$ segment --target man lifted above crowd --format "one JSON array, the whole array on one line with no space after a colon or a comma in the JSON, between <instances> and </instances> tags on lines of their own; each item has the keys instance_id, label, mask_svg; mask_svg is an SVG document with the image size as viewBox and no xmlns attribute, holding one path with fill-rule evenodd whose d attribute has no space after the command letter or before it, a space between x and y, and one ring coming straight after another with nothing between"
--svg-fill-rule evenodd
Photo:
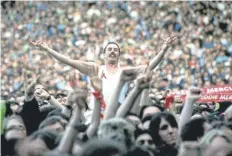
<instances>
[{"instance_id":1,"label":"man lifted above crowd","mask_svg":"<svg viewBox=\"0 0 232 156\"><path fill-rule=\"evenodd\" d=\"M118 74L120 70L124 68L120 68L119 64L120 54L120 49L117 43L113 42L110 42L105 46L104 51L105 56L104 57L104 62L105 64L100 66L97 64L93 62L88 62L79 60L75 60L68 57L52 49L45 43L39 40L34 42L32 41L30 42L34 45L45 51L52 56L63 63L68 65L76 69L80 72L91 77L94 76L98 76L102 78L103 86L103 91L102 91L104 99L106 103L107 104L112 93L114 86L113 88L114 81L119 74ZM152 59L149 65L149 70L153 69L160 63L164 56L167 51L168 48L173 42L177 37L170 37L166 38L163 38L164 42L160 52L158 53L156 57ZM141 66L137 67L133 68L138 71L137 69L144 69L147 67L145 66Z\"/></svg>"}]
</instances>

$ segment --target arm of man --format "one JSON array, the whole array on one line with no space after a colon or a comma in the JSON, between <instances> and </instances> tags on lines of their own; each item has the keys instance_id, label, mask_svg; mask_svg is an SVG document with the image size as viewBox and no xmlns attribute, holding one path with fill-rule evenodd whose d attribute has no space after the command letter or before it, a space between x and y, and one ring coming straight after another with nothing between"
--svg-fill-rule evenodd
<instances>
[{"instance_id":1,"label":"arm of man","mask_svg":"<svg viewBox=\"0 0 232 156\"><path fill-rule=\"evenodd\" d=\"M136 99L136 98L142 90L148 87L149 85L150 80L149 75L145 75L138 77L136 80L135 86L126 98L122 105L120 106L118 110L117 109L116 117L125 117L126 114L130 111L133 106L134 102Z\"/></svg>"},{"instance_id":2,"label":"arm of man","mask_svg":"<svg viewBox=\"0 0 232 156\"><path fill-rule=\"evenodd\" d=\"M98 71L99 67L96 63L92 62L87 62L79 60L75 60L71 59L68 57L56 51L51 48L45 43L44 43L41 41L32 42L31 40L32 45L39 47L40 49L45 51L59 61L72 67L76 69L80 72L89 76L93 76L98 74Z\"/></svg>"},{"instance_id":3,"label":"arm of man","mask_svg":"<svg viewBox=\"0 0 232 156\"><path fill-rule=\"evenodd\" d=\"M86 133L88 137L88 138L92 138L96 133L98 127L100 123L100 114L101 114L100 112L101 108L101 104L99 100L94 97L94 108L92 116L92 121L89 126L86 132Z\"/></svg>"},{"instance_id":4,"label":"arm of man","mask_svg":"<svg viewBox=\"0 0 232 156\"><path fill-rule=\"evenodd\" d=\"M153 58L149 64L149 70L151 70L155 69L156 66L161 62L164 57L164 56L166 53L168 49L171 44L177 37L169 37L165 39L163 39L164 41L164 43L161 49L161 50L155 58Z\"/></svg>"},{"instance_id":5,"label":"arm of man","mask_svg":"<svg viewBox=\"0 0 232 156\"><path fill-rule=\"evenodd\" d=\"M87 130L86 131L86 135L89 137L87 138L91 138L96 134L97 130L98 127L100 123L101 113L101 103L103 99L102 90L102 79L98 78L100 77L95 76L90 79L90 83L96 94L94 94L94 108L92 116L92 120Z\"/></svg>"}]
</instances>

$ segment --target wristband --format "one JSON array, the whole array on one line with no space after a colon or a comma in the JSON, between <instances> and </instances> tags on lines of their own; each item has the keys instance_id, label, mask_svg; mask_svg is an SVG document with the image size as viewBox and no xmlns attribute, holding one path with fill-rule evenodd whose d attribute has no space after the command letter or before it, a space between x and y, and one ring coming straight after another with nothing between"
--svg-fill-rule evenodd
<instances>
[{"instance_id":1,"label":"wristband","mask_svg":"<svg viewBox=\"0 0 232 156\"><path fill-rule=\"evenodd\" d=\"M96 99L97 98L98 100L102 100L103 98L100 92L96 91L92 92L92 93Z\"/></svg>"},{"instance_id":2,"label":"wristband","mask_svg":"<svg viewBox=\"0 0 232 156\"><path fill-rule=\"evenodd\" d=\"M102 109L100 116L101 119L105 118L104 117L104 112L106 108L106 104L103 98L101 93L99 91L95 91L91 93L93 94L95 98L99 100L101 104L101 111Z\"/></svg>"}]
</instances>

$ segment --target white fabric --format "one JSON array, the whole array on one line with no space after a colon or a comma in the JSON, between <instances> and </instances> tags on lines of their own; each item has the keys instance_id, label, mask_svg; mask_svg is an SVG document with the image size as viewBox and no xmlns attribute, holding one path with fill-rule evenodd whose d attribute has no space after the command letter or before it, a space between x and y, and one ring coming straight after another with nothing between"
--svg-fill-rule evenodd
<instances>
[{"instance_id":1,"label":"white fabric","mask_svg":"<svg viewBox=\"0 0 232 156\"><path fill-rule=\"evenodd\" d=\"M107 70L105 65L101 65L99 70L98 75L102 80L103 89L102 92L106 106L108 105L110 97L112 94L114 90L116 84L116 80L117 80L119 75L119 71L118 69L116 73L110 74ZM94 102L94 98L92 94L89 102L89 106L90 110L88 111L86 111L84 115L87 121L86 120L86 124L89 124L91 122L92 112L93 114ZM93 91L94 91L93 88L90 87L90 90Z\"/></svg>"},{"instance_id":2,"label":"white fabric","mask_svg":"<svg viewBox=\"0 0 232 156\"><path fill-rule=\"evenodd\" d=\"M107 71L105 65L101 66L100 65L100 69L98 75L101 79L102 78L103 91L102 91L106 105L108 105L110 97L112 94L114 90L116 83L117 80L119 75L119 70L115 73L111 74Z\"/></svg>"}]
</instances>

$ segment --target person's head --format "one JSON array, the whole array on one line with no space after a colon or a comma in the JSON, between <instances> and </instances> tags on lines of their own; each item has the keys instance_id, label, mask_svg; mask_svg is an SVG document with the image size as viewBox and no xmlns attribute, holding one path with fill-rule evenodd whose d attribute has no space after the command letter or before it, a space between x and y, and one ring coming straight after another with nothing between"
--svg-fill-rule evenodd
<instances>
[{"instance_id":1,"label":"person's head","mask_svg":"<svg viewBox=\"0 0 232 156\"><path fill-rule=\"evenodd\" d=\"M154 114L151 120L150 126L149 129L154 142L155 142L156 146L167 145L174 147L176 145L176 141L177 137L178 126L177 122L175 118L171 113L167 112L161 112Z\"/></svg>"},{"instance_id":2,"label":"person's head","mask_svg":"<svg viewBox=\"0 0 232 156\"><path fill-rule=\"evenodd\" d=\"M167 96L170 91L168 88L168 80L166 78L162 78L151 85L151 90L150 88L149 95L150 99L156 103L157 104L163 105L165 101L166 96Z\"/></svg>"},{"instance_id":3,"label":"person's head","mask_svg":"<svg viewBox=\"0 0 232 156\"><path fill-rule=\"evenodd\" d=\"M149 128L152 116L153 115L147 115L149 116L145 116L142 120L142 125L143 129L144 129L148 130Z\"/></svg>"},{"instance_id":4,"label":"person's head","mask_svg":"<svg viewBox=\"0 0 232 156\"><path fill-rule=\"evenodd\" d=\"M181 132L181 137L182 141L198 141L198 139L200 139L204 134L207 130L207 124L205 119L203 118L196 118L189 121L189 122L185 124Z\"/></svg>"},{"instance_id":5,"label":"person's head","mask_svg":"<svg viewBox=\"0 0 232 156\"><path fill-rule=\"evenodd\" d=\"M35 87L35 91L38 90L44 90L46 88L41 84L36 84Z\"/></svg>"},{"instance_id":6,"label":"person's head","mask_svg":"<svg viewBox=\"0 0 232 156\"><path fill-rule=\"evenodd\" d=\"M136 114L132 113L128 113L125 118L127 121L132 123L135 127L139 125L141 123L140 119Z\"/></svg>"},{"instance_id":7,"label":"person's head","mask_svg":"<svg viewBox=\"0 0 232 156\"><path fill-rule=\"evenodd\" d=\"M200 143L204 145L208 145L209 147L213 147L227 145L232 145L232 131L228 129L213 129L211 130L204 135L200 142Z\"/></svg>"},{"instance_id":8,"label":"person's head","mask_svg":"<svg viewBox=\"0 0 232 156\"><path fill-rule=\"evenodd\" d=\"M39 93L43 91L41 90L45 90L44 86L41 84L36 84L35 86L34 93L38 92L36 93ZM35 98L37 102L41 102L45 100L40 98L41 97L35 96Z\"/></svg>"},{"instance_id":9,"label":"person's head","mask_svg":"<svg viewBox=\"0 0 232 156\"><path fill-rule=\"evenodd\" d=\"M140 115L141 120L142 119L147 116L152 115L158 112L163 112L164 110L164 108L162 106L155 104L151 105L145 105L141 108Z\"/></svg>"},{"instance_id":10,"label":"person's head","mask_svg":"<svg viewBox=\"0 0 232 156\"><path fill-rule=\"evenodd\" d=\"M129 149L133 146L134 140L134 129L135 129L133 125L125 120L121 118L111 118L113 119L106 120L101 123L99 127L97 135L98 135L98 138L105 139L109 139L114 140L120 143L121 143L127 147L127 149Z\"/></svg>"},{"instance_id":11,"label":"person's head","mask_svg":"<svg viewBox=\"0 0 232 156\"><path fill-rule=\"evenodd\" d=\"M199 113L200 113L202 117L206 117L210 115L213 111L214 110L210 109L209 105L206 103L202 103L198 105L200 106L197 108Z\"/></svg>"},{"instance_id":12,"label":"person's head","mask_svg":"<svg viewBox=\"0 0 232 156\"><path fill-rule=\"evenodd\" d=\"M124 156L126 154L126 150L124 146L122 144L118 144L117 142L110 139L92 139L86 144L84 146L82 150L80 155L83 156L116 156Z\"/></svg>"},{"instance_id":13,"label":"person's head","mask_svg":"<svg viewBox=\"0 0 232 156\"><path fill-rule=\"evenodd\" d=\"M50 130L59 132L63 132L65 128L65 126L62 122L62 120L61 122L62 118L57 116L52 116L45 119L45 120L40 123L39 128L41 130Z\"/></svg>"},{"instance_id":14,"label":"person's head","mask_svg":"<svg viewBox=\"0 0 232 156\"><path fill-rule=\"evenodd\" d=\"M23 121L21 117L17 115L14 115L10 116L7 120L5 127L5 136L6 140L18 139L22 139L22 138L26 137L27 133L26 132L26 128Z\"/></svg>"},{"instance_id":15,"label":"person's head","mask_svg":"<svg viewBox=\"0 0 232 156\"><path fill-rule=\"evenodd\" d=\"M51 111L50 111L47 116L47 119L49 117L56 116L61 118L60 121L61 122L65 125L67 125L68 121L69 121L69 117L68 117L61 112L61 109L55 109Z\"/></svg>"},{"instance_id":16,"label":"person's head","mask_svg":"<svg viewBox=\"0 0 232 156\"><path fill-rule=\"evenodd\" d=\"M10 107L13 113L17 112L19 108L20 107L18 102L14 101L9 101Z\"/></svg>"},{"instance_id":17,"label":"person's head","mask_svg":"<svg viewBox=\"0 0 232 156\"><path fill-rule=\"evenodd\" d=\"M155 146L155 145L151 136L149 130L143 130L138 128L137 130L136 128L134 135L135 133L135 145L138 147L142 148L143 150L150 151L154 151L156 147Z\"/></svg>"},{"instance_id":18,"label":"person's head","mask_svg":"<svg viewBox=\"0 0 232 156\"><path fill-rule=\"evenodd\" d=\"M67 95L63 93L59 93L54 97L63 105L64 105L67 99Z\"/></svg>"},{"instance_id":19,"label":"person's head","mask_svg":"<svg viewBox=\"0 0 232 156\"><path fill-rule=\"evenodd\" d=\"M46 152L54 149L58 144L56 141L58 134L53 131L44 130L40 130L35 132L28 137L22 141L16 147L17 154L20 156L35 156L42 155Z\"/></svg>"},{"instance_id":20,"label":"person's head","mask_svg":"<svg viewBox=\"0 0 232 156\"><path fill-rule=\"evenodd\" d=\"M114 64L112 65L118 64L120 53L120 49L117 43L113 42L109 42L105 47L104 49L105 59L105 63L110 64Z\"/></svg>"}]
</instances>

